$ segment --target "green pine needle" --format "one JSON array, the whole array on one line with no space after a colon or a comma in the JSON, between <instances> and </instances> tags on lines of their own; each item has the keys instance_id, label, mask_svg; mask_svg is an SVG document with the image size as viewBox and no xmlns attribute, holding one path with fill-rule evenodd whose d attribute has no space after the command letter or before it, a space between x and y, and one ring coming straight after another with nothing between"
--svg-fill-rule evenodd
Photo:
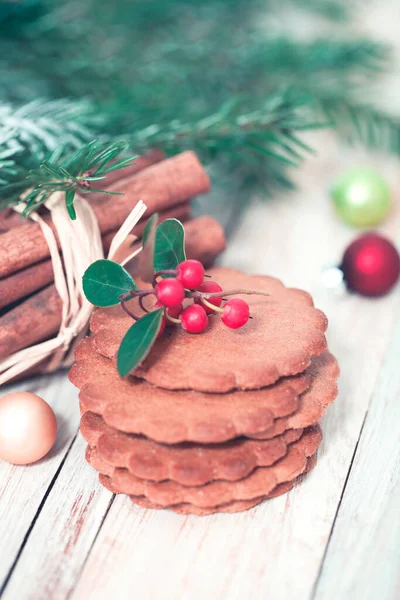
<instances>
[{"instance_id":1,"label":"green pine needle","mask_svg":"<svg viewBox=\"0 0 400 600\"><path fill-rule=\"evenodd\" d=\"M91 182L105 179L106 174L132 165L135 158L131 156L117 159L121 154L125 154L128 146L125 142L106 143L95 140L85 145L71 153L67 153L63 147L56 148L38 168L30 171L27 176L25 186L33 189L22 199L16 195L12 185L5 188L4 192L9 192L9 198L0 203L0 208L17 204L23 200L26 205L22 215L28 216L42 205L55 192L65 192L66 205L71 219L75 219L76 215L73 203L76 193L87 193L93 191L111 193L100 189L95 191L91 186ZM19 190L17 185L17 195Z\"/></svg>"},{"instance_id":2,"label":"green pine needle","mask_svg":"<svg viewBox=\"0 0 400 600\"><path fill-rule=\"evenodd\" d=\"M367 103L363 103L351 98L341 102L322 99L320 104L322 110L330 121L331 125L341 136L348 143L353 144L357 143L362 144L372 150L379 150L398 155L400 155L400 116L386 113Z\"/></svg>"}]
</instances>

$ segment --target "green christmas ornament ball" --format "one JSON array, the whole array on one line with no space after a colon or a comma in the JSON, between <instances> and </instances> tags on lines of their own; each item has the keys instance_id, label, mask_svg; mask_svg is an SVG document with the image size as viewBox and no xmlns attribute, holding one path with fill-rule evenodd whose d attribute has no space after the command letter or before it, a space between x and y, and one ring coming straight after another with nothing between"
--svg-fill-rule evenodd
<instances>
[{"instance_id":1,"label":"green christmas ornament ball","mask_svg":"<svg viewBox=\"0 0 400 600\"><path fill-rule=\"evenodd\" d=\"M383 177L377 171L367 168L352 168L343 173L336 181L333 186L331 192L331 196L336 210L341 219L350 225L357 227L368 227L375 226L382 222L387 216L390 209L391 200L389 187Z\"/></svg>"}]
</instances>

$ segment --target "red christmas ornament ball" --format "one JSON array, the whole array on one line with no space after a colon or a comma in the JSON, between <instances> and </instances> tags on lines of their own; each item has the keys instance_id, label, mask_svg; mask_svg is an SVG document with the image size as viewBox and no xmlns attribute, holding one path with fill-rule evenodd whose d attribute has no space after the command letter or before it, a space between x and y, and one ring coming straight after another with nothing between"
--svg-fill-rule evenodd
<instances>
[{"instance_id":1,"label":"red christmas ornament ball","mask_svg":"<svg viewBox=\"0 0 400 600\"><path fill-rule=\"evenodd\" d=\"M400 274L400 257L394 245L387 238L375 233L367 233L357 238L346 250L340 268L343 273L344 279L349 289L365 296L372 297L380 296L385 294L394 286L398 279Z\"/></svg>"}]
</instances>

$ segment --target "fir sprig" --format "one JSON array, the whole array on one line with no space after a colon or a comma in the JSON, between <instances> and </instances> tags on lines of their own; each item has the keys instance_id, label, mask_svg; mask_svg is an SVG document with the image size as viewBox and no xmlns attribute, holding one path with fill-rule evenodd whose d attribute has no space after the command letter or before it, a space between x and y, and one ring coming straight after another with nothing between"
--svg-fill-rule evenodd
<instances>
[{"instance_id":1,"label":"fir sprig","mask_svg":"<svg viewBox=\"0 0 400 600\"><path fill-rule=\"evenodd\" d=\"M230 195L245 187L249 197L249 187L263 185L265 194L272 194L278 186L291 187L291 167L298 164L308 150L301 140L302 131L324 124L334 128L347 139L359 140L371 147L381 147L400 153L399 119L365 101L369 84L387 67L389 54L385 45L349 35L346 26L352 16L350 3L339 0L180 0L138 0L128 5L122 0L102 3L102 10L97 10L98 0L31 0L23 3L6 3L0 10L2 33L0 41L0 203L13 203L30 186L55 182L76 186L72 176L63 178L59 169L54 173L54 165L38 168L46 156L62 143L67 154L98 136L108 142L125 139L136 154L158 146L171 155L189 147L199 153L200 159L218 167L218 180L231 182ZM329 26L330 36L306 41L296 33L296 17L291 28L286 26L286 16L294 13L331 19ZM37 206L38 194L30 207Z\"/></svg>"},{"instance_id":2,"label":"fir sprig","mask_svg":"<svg viewBox=\"0 0 400 600\"><path fill-rule=\"evenodd\" d=\"M0 104L0 207L9 204L15 203L20 195L33 183L27 179L31 171L37 172L36 184L40 182L44 172L39 169L40 163L54 151L61 146L66 153L81 147L85 142L90 142L95 136L94 132L99 125L98 117L95 115L93 107L88 102L64 100L51 101L36 100L16 107L11 104Z\"/></svg>"},{"instance_id":3,"label":"fir sprig","mask_svg":"<svg viewBox=\"0 0 400 600\"><path fill-rule=\"evenodd\" d=\"M127 144L123 142L104 143L93 141L71 153L66 153L65 147L61 146L54 150L48 158L40 164L39 168L30 171L26 179L25 186L34 188L22 198L26 206L22 215L27 216L37 209L55 192L64 192L67 209L71 219L75 219L76 215L73 203L76 192L85 193L95 191L107 194L121 195L120 193L94 188L93 183L103 180L108 173L130 166L136 157L123 157L127 149ZM6 189L9 193L9 197L0 207L19 203L22 199L14 194L13 185L9 185ZM16 184L17 189L19 193L19 184Z\"/></svg>"},{"instance_id":4,"label":"fir sprig","mask_svg":"<svg viewBox=\"0 0 400 600\"><path fill-rule=\"evenodd\" d=\"M10 104L0 104L0 147L3 152L7 151L9 157L18 155L25 151L35 156L36 160L42 160L48 152L60 146L60 139L64 145L77 148L84 142L93 139L93 128L100 123L95 116L93 108L88 102L73 102L63 99L45 102L41 100L29 102L18 107Z\"/></svg>"},{"instance_id":5,"label":"fir sprig","mask_svg":"<svg viewBox=\"0 0 400 600\"><path fill-rule=\"evenodd\" d=\"M310 103L305 97L287 90L272 94L259 110L245 111L242 102L238 99L226 103L216 112L194 122L183 122L177 119L164 125L155 125L139 130L127 138L132 146L142 151L152 147L160 147L168 153L172 154L184 148L191 148L200 153L204 160L211 160L221 153L234 155L243 152L267 156L273 161L289 166L295 166L309 148L300 138L298 134L304 130L324 126L323 122L317 122L309 109Z\"/></svg>"},{"instance_id":6,"label":"fir sprig","mask_svg":"<svg viewBox=\"0 0 400 600\"><path fill-rule=\"evenodd\" d=\"M331 126L343 137L346 142L351 144L360 143L373 150L382 150L393 154L400 155L400 116L388 113L378 109L370 103L366 103L350 98L345 101L340 102L327 98L320 101L321 108Z\"/></svg>"}]
</instances>

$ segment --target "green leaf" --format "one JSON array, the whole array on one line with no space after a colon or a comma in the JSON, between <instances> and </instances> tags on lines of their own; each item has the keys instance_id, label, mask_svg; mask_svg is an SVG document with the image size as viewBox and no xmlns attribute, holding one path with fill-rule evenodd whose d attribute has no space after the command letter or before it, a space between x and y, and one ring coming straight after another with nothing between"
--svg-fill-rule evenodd
<instances>
[{"instance_id":1,"label":"green leaf","mask_svg":"<svg viewBox=\"0 0 400 600\"><path fill-rule=\"evenodd\" d=\"M149 219L144 230L142 238L143 242L143 249L139 256L139 276L146 282L152 282L154 273L153 266L154 261L155 245L158 214L156 213L149 218Z\"/></svg>"},{"instance_id":2,"label":"green leaf","mask_svg":"<svg viewBox=\"0 0 400 600\"><path fill-rule=\"evenodd\" d=\"M184 229L181 222L176 219L167 219L158 226L156 232L156 239L154 259L154 269L156 272L164 270L175 269L182 261L186 260L185 248L184 246L185 236Z\"/></svg>"},{"instance_id":3,"label":"green leaf","mask_svg":"<svg viewBox=\"0 0 400 600\"><path fill-rule=\"evenodd\" d=\"M66 190L66 204L68 213L71 219L72 220L76 220L76 212L73 203L75 195L75 189L73 188L69 188L71 189Z\"/></svg>"},{"instance_id":4,"label":"green leaf","mask_svg":"<svg viewBox=\"0 0 400 600\"><path fill-rule=\"evenodd\" d=\"M72 203L71 205L67 205L67 209L69 216L71 219L72 220L76 220L76 212L74 207Z\"/></svg>"},{"instance_id":5,"label":"green leaf","mask_svg":"<svg viewBox=\"0 0 400 600\"><path fill-rule=\"evenodd\" d=\"M161 326L163 314L163 309L158 309L147 314L138 321L133 324L124 336L119 349L117 359L117 365L119 374L124 377L134 370L147 356L157 337Z\"/></svg>"},{"instance_id":6,"label":"green leaf","mask_svg":"<svg viewBox=\"0 0 400 600\"><path fill-rule=\"evenodd\" d=\"M94 305L103 307L117 305L120 301L119 296L136 288L135 282L129 273L120 265L110 260L101 259L95 262L88 267L83 277L83 288L86 298Z\"/></svg>"}]
</instances>

